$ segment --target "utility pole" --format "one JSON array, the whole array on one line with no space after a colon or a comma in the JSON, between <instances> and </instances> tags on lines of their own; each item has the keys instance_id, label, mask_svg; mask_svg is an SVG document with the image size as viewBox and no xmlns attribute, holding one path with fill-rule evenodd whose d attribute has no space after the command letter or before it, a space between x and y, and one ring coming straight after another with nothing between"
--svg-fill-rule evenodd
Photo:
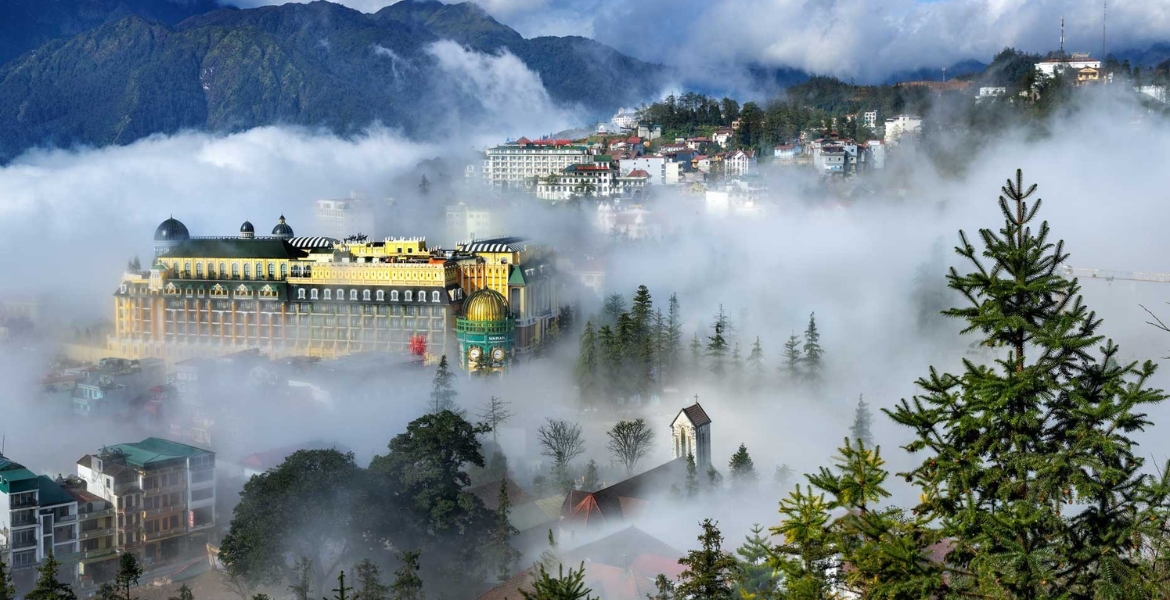
<instances>
[{"instance_id":1,"label":"utility pole","mask_svg":"<svg viewBox=\"0 0 1170 600\"><path fill-rule=\"evenodd\" d=\"M1107 19L1107 0L1103 2L1102 34L1102 43L1101 60L1104 61L1107 55L1106 53L1107 45L1107 31L1106 27Z\"/></svg>"},{"instance_id":2,"label":"utility pole","mask_svg":"<svg viewBox=\"0 0 1170 600\"><path fill-rule=\"evenodd\" d=\"M1065 37L1064 32L1064 17L1062 14L1060 22L1060 30L1059 51L1060 57L1063 58L1064 56L1064 41Z\"/></svg>"}]
</instances>

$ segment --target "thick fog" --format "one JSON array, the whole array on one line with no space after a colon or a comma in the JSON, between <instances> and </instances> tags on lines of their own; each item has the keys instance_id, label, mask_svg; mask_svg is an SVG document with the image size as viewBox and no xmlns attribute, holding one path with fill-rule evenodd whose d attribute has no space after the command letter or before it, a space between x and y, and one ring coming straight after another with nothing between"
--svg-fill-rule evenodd
<instances>
[{"instance_id":1,"label":"thick fog","mask_svg":"<svg viewBox=\"0 0 1170 600\"><path fill-rule=\"evenodd\" d=\"M932 365L954 369L963 355L985 361L945 322L926 333L919 326L918 290L941 284L959 229L999 228L997 198L1001 184L1018 166L1038 188L1054 237L1066 240L1072 266L1170 273L1164 229L1170 215L1164 194L1170 185L1170 126L1119 94L1099 98L1059 117L1044 138L1008 134L982 148L960 178L939 175L925 149L890 153L891 169L838 185L825 185L800 169L766 170L765 213L748 218L710 216L700 197L662 190L646 203L665 231L660 240L624 242L594 229L592 208L549 207L516 195L500 209L511 232L551 246L577 263L588 253L606 267L606 291L630 295L640 283L649 286L658 307L677 292L685 319L684 342L705 337L721 304L735 327L731 338L745 356L758 335L770 376L759 391L712 383L705 372L692 373L655 402L582 412L573 385L574 338L543 359L520 365L502 382L461 382L459 402L472 418L491 394L504 397L517 414L501 433L514 476L523 486L548 468L535 446L536 427L548 416L582 422L587 452L574 464L609 463L603 430L621 417L646 416L658 438L642 469L669 459L668 423L695 394L712 418L714 464L723 471L738 444L745 443L762 478L758 494L739 495L735 501L663 507L641 526L681 550L693 546L692 524L705 515L722 520L727 538L737 543L750 523L774 524L781 491L770 485L772 472L783 463L802 473L825 463L848 430L859 393L876 411L916 392L912 382ZM118 148L32 151L0 169L0 243L9 296L38 298L54 311L34 340L5 347L0 405L7 454L41 472L70 472L77 458L104 445L145 437L131 425L63 417L37 402L36 381L70 329L112 320L112 294L128 258L150 256L153 229L170 214L183 220L194 235L232 235L246 218L262 232L284 214L300 235L312 234L312 202L361 192L372 198L394 198L393 219L381 221L373 235L441 235L443 209L448 202L483 200L486 193L463 179L463 168L482 147L510 136L537 135L573 125L573 111L549 103L534 74L509 58L474 55L451 45L434 49L457 79L458 93L484 92L485 104L474 125L457 122L425 142L407 140L392 129L374 128L348 139L314 131L273 126L225 136L197 133L157 136ZM353 449L362 465L425 409L430 369L406 373L375 393L355 382L353 392L307 409L289 409L241 380L233 428L249 432L221 452L225 459L318 438ZM1170 337L1148 326L1140 303L1169 315L1170 285L1147 283L1086 281L1083 295L1105 320L1102 332L1120 343L1124 358L1143 359L1170 355ZM782 386L774 375L782 342L802 330L815 311L827 360L824 386ZM898 448L907 435L878 413L873 430L894 471L910 463ZM1165 457L1170 404L1151 414L1161 426L1142 437L1146 455ZM600 298L575 296L580 324L599 311ZM420 172L432 173L438 192L423 198L416 192ZM520 101L504 101L508 81L526 90ZM907 501L908 490L896 489L895 501ZM1166 372L1153 383L1170 388ZM914 5L907 10L952 10Z\"/></svg>"}]
</instances>

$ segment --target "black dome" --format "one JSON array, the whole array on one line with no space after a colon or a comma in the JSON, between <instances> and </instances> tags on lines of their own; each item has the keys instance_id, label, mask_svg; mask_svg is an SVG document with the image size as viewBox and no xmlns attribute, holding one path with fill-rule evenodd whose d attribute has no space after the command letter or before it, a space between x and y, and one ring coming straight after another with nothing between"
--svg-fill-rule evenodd
<instances>
[{"instance_id":1,"label":"black dome","mask_svg":"<svg viewBox=\"0 0 1170 600\"><path fill-rule=\"evenodd\" d=\"M287 223L285 217L281 215L277 224L273 229L271 233L274 236L289 238L294 237L294 231Z\"/></svg>"},{"instance_id":2,"label":"black dome","mask_svg":"<svg viewBox=\"0 0 1170 600\"><path fill-rule=\"evenodd\" d=\"M254 233L254 227L249 221L245 221L240 228L240 233Z\"/></svg>"},{"instance_id":3,"label":"black dome","mask_svg":"<svg viewBox=\"0 0 1170 600\"><path fill-rule=\"evenodd\" d=\"M154 241L184 241L189 239L189 232L185 225L179 221L171 217L161 223L156 229L154 236Z\"/></svg>"}]
</instances>

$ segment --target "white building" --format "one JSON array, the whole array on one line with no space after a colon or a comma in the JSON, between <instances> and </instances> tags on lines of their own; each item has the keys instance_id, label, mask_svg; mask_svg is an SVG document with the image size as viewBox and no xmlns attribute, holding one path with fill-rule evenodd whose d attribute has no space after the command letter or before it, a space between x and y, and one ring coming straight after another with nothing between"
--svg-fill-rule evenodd
<instances>
[{"instance_id":1,"label":"white building","mask_svg":"<svg viewBox=\"0 0 1170 600\"><path fill-rule=\"evenodd\" d=\"M50 477L37 475L23 466L0 455L0 559L10 567L14 578L22 588L30 585L36 574L31 572L51 551L62 564L59 574L64 580L72 580L77 574L78 550L78 509L76 499L65 489Z\"/></svg>"},{"instance_id":2,"label":"white building","mask_svg":"<svg viewBox=\"0 0 1170 600\"><path fill-rule=\"evenodd\" d=\"M672 458L678 459L693 456L696 466L700 472L704 472L712 466L711 445L711 419L697 401L696 403L679 411L671 424L672 434Z\"/></svg>"},{"instance_id":3,"label":"white building","mask_svg":"<svg viewBox=\"0 0 1170 600\"><path fill-rule=\"evenodd\" d=\"M1088 53L1073 53L1073 54L1061 57L1049 58L1042 60L1034 65L1037 70L1049 77L1053 77L1056 73L1065 71L1071 69L1074 73L1085 68L1100 70L1101 66L1101 60L1092 59Z\"/></svg>"},{"instance_id":4,"label":"white building","mask_svg":"<svg viewBox=\"0 0 1170 600\"><path fill-rule=\"evenodd\" d=\"M1145 85L1138 88L1139 93L1140 93L1156 100L1162 103L1167 103L1166 86L1158 85Z\"/></svg>"},{"instance_id":5,"label":"white building","mask_svg":"<svg viewBox=\"0 0 1170 600\"><path fill-rule=\"evenodd\" d=\"M725 157L724 162L725 175L733 177L745 175L754 170L757 161L754 150L736 150Z\"/></svg>"},{"instance_id":6,"label":"white building","mask_svg":"<svg viewBox=\"0 0 1170 600\"><path fill-rule=\"evenodd\" d=\"M574 145L570 140L544 140L532 141L522 138L514 142L491 148L486 151L482 171L485 182L498 186L528 185L533 179L562 171L569 165L591 163L592 158L587 147L580 145Z\"/></svg>"},{"instance_id":7,"label":"white building","mask_svg":"<svg viewBox=\"0 0 1170 600\"><path fill-rule=\"evenodd\" d=\"M544 200L567 200L577 196L609 197L618 192L616 184L616 172L606 164L594 164L570 165L560 172L542 177L537 181L536 192L537 197Z\"/></svg>"},{"instance_id":8,"label":"white building","mask_svg":"<svg viewBox=\"0 0 1170 600\"><path fill-rule=\"evenodd\" d=\"M1004 96L1007 91L1007 87L1000 87L989 86L985 87L980 87L977 98L987 98Z\"/></svg>"},{"instance_id":9,"label":"white building","mask_svg":"<svg viewBox=\"0 0 1170 600\"><path fill-rule=\"evenodd\" d=\"M877 170L884 169L886 157L885 150L885 145L879 140L871 140L866 143L866 151L868 155L868 160L869 168Z\"/></svg>"},{"instance_id":10,"label":"white building","mask_svg":"<svg viewBox=\"0 0 1170 600\"><path fill-rule=\"evenodd\" d=\"M774 152L773 156L778 162L785 163L792 163L802 152L801 146L793 144L786 144L784 145L778 145L774 147Z\"/></svg>"},{"instance_id":11,"label":"white building","mask_svg":"<svg viewBox=\"0 0 1170 600\"><path fill-rule=\"evenodd\" d=\"M734 132L732 128L719 128L712 133L711 140L716 144L722 147L726 147Z\"/></svg>"},{"instance_id":12,"label":"white building","mask_svg":"<svg viewBox=\"0 0 1170 600\"><path fill-rule=\"evenodd\" d=\"M498 229L499 224L493 216L493 212L489 208L468 206L464 201L454 205L447 206L445 217L446 240L453 244L460 241L477 238L496 237L502 234Z\"/></svg>"},{"instance_id":13,"label":"white building","mask_svg":"<svg viewBox=\"0 0 1170 600\"><path fill-rule=\"evenodd\" d=\"M637 112L633 109L627 109L623 108L618 110L611 121L617 128L617 131L623 131L634 130L638 125L638 119Z\"/></svg>"},{"instance_id":14,"label":"white building","mask_svg":"<svg viewBox=\"0 0 1170 600\"><path fill-rule=\"evenodd\" d=\"M354 193L347 199L324 199L316 201L314 215L316 222L316 230L320 235L338 240L360 233L371 235L375 232L375 218L373 208L367 200Z\"/></svg>"},{"instance_id":15,"label":"white building","mask_svg":"<svg viewBox=\"0 0 1170 600\"><path fill-rule=\"evenodd\" d=\"M863 113L863 122L865 126L872 130L877 128L877 122L878 112L875 110L872 111L867 111Z\"/></svg>"},{"instance_id":16,"label":"white building","mask_svg":"<svg viewBox=\"0 0 1170 600\"><path fill-rule=\"evenodd\" d=\"M920 132L922 125L922 119L918 116L902 114L885 121L885 127L884 142L888 145L896 145L901 137L906 134Z\"/></svg>"},{"instance_id":17,"label":"white building","mask_svg":"<svg viewBox=\"0 0 1170 600\"><path fill-rule=\"evenodd\" d=\"M669 162L666 157L659 155L648 155L640 157L619 160L619 169L621 173L628 174L633 171L639 170L647 173L650 185L665 185L678 183L678 175L677 164L671 171L671 181L668 182L667 166Z\"/></svg>"}]
</instances>

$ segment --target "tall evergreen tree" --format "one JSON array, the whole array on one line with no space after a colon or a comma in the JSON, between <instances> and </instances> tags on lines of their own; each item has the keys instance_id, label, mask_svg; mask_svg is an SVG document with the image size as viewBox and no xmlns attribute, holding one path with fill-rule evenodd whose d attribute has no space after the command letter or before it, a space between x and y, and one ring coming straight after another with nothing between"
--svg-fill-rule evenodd
<instances>
[{"instance_id":1,"label":"tall evergreen tree","mask_svg":"<svg viewBox=\"0 0 1170 600\"><path fill-rule=\"evenodd\" d=\"M458 394L453 385L454 376L450 371L446 355L442 355L433 379L429 408L431 413L437 414L449 410L455 411L456 407L455 400Z\"/></svg>"},{"instance_id":2,"label":"tall evergreen tree","mask_svg":"<svg viewBox=\"0 0 1170 600\"><path fill-rule=\"evenodd\" d=\"M422 197L425 197L429 196L431 185L428 178L423 174L417 187L419 195Z\"/></svg>"},{"instance_id":3,"label":"tall evergreen tree","mask_svg":"<svg viewBox=\"0 0 1170 600\"><path fill-rule=\"evenodd\" d=\"M598 397L601 391L601 379L602 361L599 352L597 337L591 321L587 321L579 341L579 350L575 373L579 391L583 400L590 401Z\"/></svg>"},{"instance_id":4,"label":"tall evergreen tree","mask_svg":"<svg viewBox=\"0 0 1170 600\"><path fill-rule=\"evenodd\" d=\"M38 577L33 590L24 596L26 600L77 600L76 595L70 586L59 581L58 574L60 563L51 552L43 559L38 569Z\"/></svg>"},{"instance_id":5,"label":"tall evergreen tree","mask_svg":"<svg viewBox=\"0 0 1170 600\"><path fill-rule=\"evenodd\" d=\"M725 338L725 333L728 323L722 304L712 325L713 334L707 339L706 354L710 359L710 370L717 379L722 379L726 374L726 358L728 351L728 344Z\"/></svg>"},{"instance_id":6,"label":"tall evergreen tree","mask_svg":"<svg viewBox=\"0 0 1170 600\"><path fill-rule=\"evenodd\" d=\"M332 598L322 599L325 600L353 600L353 588L345 586L345 572L343 570L339 572L338 579L338 587L333 589L334 594Z\"/></svg>"},{"instance_id":7,"label":"tall evergreen tree","mask_svg":"<svg viewBox=\"0 0 1170 600\"><path fill-rule=\"evenodd\" d=\"M790 381L794 381L801 375L801 365L803 361L800 346L800 338L793 333L784 344L783 357L783 362L781 366L781 371L783 376Z\"/></svg>"},{"instance_id":8,"label":"tall evergreen tree","mask_svg":"<svg viewBox=\"0 0 1170 600\"><path fill-rule=\"evenodd\" d=\"M296 600L310 600L313 591L312 572L312 562L306 557L301 557L296 560L293 569L293 581L288 587Z\"/></svg>"},{"instance_id":9,"label":"tall evergreen tree","mask_svg":"<svg viewBox=\"0 0 1170 600\"><path fill-rule=\"evenodd\" d=\"M102 584L99 590L99 595L102 600L136 600L131 593L131 588L139 585L140 578L143 574L143 570L137 558L133 553L127 552L120 556L117 570L113 581Z\"/></svg>"},{"instance_id":10,"label":"tall evergreen tree","mask_svg":"<svg viewBox=\"0 0 1170 600\"><path fill-rule=\"evenodd\" d=\"M584 584L584 577L585 573L584 562L576 569L570 568L566 574L563 565L558 565L558 577L553 577L542 563L537 565L538 571L532 585L532 591L521 589L520 593L522 600L599 600L595 597L591 596L592 590Z\"/></svg>"},{"instance_id":11,"label":"tall evergreen tree","mask_svg":"<svg viewBox=\"0 0 1170 600\"><path fill-rule=\"evenodd\" d=\"M647 596L649 600L674 600L674 585L665 575L660 573L655 577L655 593Z\"/></svg>"},{"instance_id":12,"label":"tall evergreen tree","mask_svg":"<svg viewBox=\"0 0 1170 600\"><path fill-rule=\"evenodd\" d=\"M738 558L738 567L736 572L734 589L739 597L757 600L766 600L774 597L779 583L776 572L768 563L771 550L767 535L762 535L766 529L757 523L750 528L750 535L745 536L745 541L736 551Z\"/></svg>"},{"instance_id":13,"label":"tall evergreen tree","mask_svg":"<svg viewBox=\"0 0 1170 600\"><path fill-rule=\"evenodd\" d=\"M787 491L793 480L794 474L792 469L786 463L777 466L774 472L773 481L776 487L783 491Z\"/></svg>"},{"instance_id":14,"label":"tall evergreen tree","mask_svg":"<svg viewBox=\"0 0 1170 600\"><path fill-rule=\"evenodd\" d=\"M675 588L676 597L709 600L730 600L735 597L732 589L738 564L734 557L722 549L723 537L716 524L710 519L705 519L701 522L702 532L698 537L701 548L691 551L677 562L687 568L679 577L679 582Z\"/></svg>"},{"instance_id":15,"label":"tall evergreen tree","mask_svg":"<svg viewBox=\"0 0 1170 600\"><path fill-rule=\"evenodd\" d=\"M854 421L850 429L850 437L861 442L865 445L870 447L874 446L871 431L872 415L867 404L864 400L863 395L859 395L858 403L855 410Z\"/></svg>"},{"instance_id":16,"label":"tall evergreen tree","mask_svg":"<svg viewBox=\"0 0 1170 600\"><path fill-rule=\"evenodd\" d=\"M758 478L754 468L754 464L746 448L745 444L741 443L736 453L734 453L729 462L729 475L732 485L738 486L742 486L755 483Z\"/></svg>"},{"instance_id":17,"label":"tall evergreen tree","mask_svg":"<svg viewBox=\"0 0 1170 600\"><path fill-rule=\"evenodd\" d=\"M590 492L598 490L600 486L600 478L598 465L595 460L590 459L586 465L586 469L582 481L581 489Z\"/></svg>"},{"instance_id":18,"label":"tall evergreen tree","mask_svg":"<svg viewBox=\"0 0 1170 600\"><path fill-rule=\"evenodd\" d=\"M803 362L806 367L807 375L814 380L818 380L823 369L823 356L824 352L819 343L820 335L816 325L815 314L811 312L808 325L804 334L803 357Z\"/></svg>"},{"instance_id":19,"label":"tall evergreen tree","mask_svg":"<svg viewBox=\"0 0 1170 600\"><path fill-rule=\"evenodd\" d=\"M668 333L666 320L660 308L656 308L652 316L651 336L652 340L652 352L653 360L652 379L661 383L664 379L666 368L666 348Z\"/></svg>"},{"instance_id":20,"label":"tall evergreen tree","mask_svg":"<svg viewBox=\"0 0 1170 600\"><path fill-rule=\"evenodd\" d=\"M982 595L1027 600L1043 598L1087 598L1101 593L1112 597L1142 562L1135 540L1150 519L1161 520L1170 487L1164 479L1146 477L1132 437L1151 423L1142 411L1166 398L1163 392L1146 387L1156 365L1119 362L1117 347L1098 333L1101 320L1084 305L1076 280L1062 278L1059 269L1067 257L1062 242L1051 243L1048 222L1033 223L1042 202L1028 203L1037 186L1024 186L1020 170L1003 187L999 202L1004 221L998 233L982 228L980 250L961 232L957 253L973 267L966 275L951 268L948 285L964 297L968 306L947 310L946 315L967 321L964 333L977 333L979 346L1001 350L992 366L966 361L962 375L931 373L917 382L923 392L889 412L895 421L912 429L917 437L906 449L926 456L906 477L924 490L915 512L938 523L942 535L954 541L946 565L952 577L942 586L977 591Z\"/></svg>"},{"instance_id":21,"label":"tall evergreen tree","mask_svg":"<svg viewBox=\"0 0 1170 600\"><path fill-rule=\"evenodd\" d=\"M663 353L664 357L663 361L665 374L664 379L669 380L676 376L678 368L682 367L680 363L682 348L682 320L680 306L676 294L672 294L668 301L668 308L666 320L666 336Z\"/></svg>"},{"instance_id":22,"label":"tall evergreen tree","mask_svg":"<svg viewBox=\"0 0 1170 600\"><path fill-rule=\"evenodd\" d=\"M764 374L763 353L760 339L757 335L747 359L747 363L749 374L750 384L753 389L757 389L762 385L764 378Z\"/></svg>"},{"instance_id":23,"label":"tall evergreen tree","mask_svg":"<svg viewBox=\"0 0 1170 600\"><path fill-rule=\"evenodd\" d=\"M685 487L685 494L687 498L694 498L698 495L699 489L699 485L696 462L693 453L687 453L687 461Z\"/></svg>"},{"instance_id":24,"label":"tall evergreen tree","mask_svg":"<svg viewBox=\"0 0 1170 600\"><path fill-rule=\"evenodd\" d=\"M691 372L696 373L701 369L703 361L703 346L700 341L697 330L693 336L690 346L691 360Z\"/></svg>"},{"instance_id":25,"label":"tall evergreen tree","mask_svg":"<svg viewBox=\"0 0 1170 600\"><path fill-rule=\"evenodd\" d=\"M395 579L390 587L390 600L424 600L423 580L418 576L420 555L419 551L404 551L399 554L399 559L402 563L400 567L395 573Z\"/></svg>"},{"instance_id":26,"label":"tall evergreen tree","mask_svg":"<svg viewBox=\"0 0 1170 600\"><path fill-rule=\"evenodd\" d=\"M626 302L623 296L617 293L613 293L606 297L603 308L603 325L607 325L612 327L616 325L618 317L622 314L626 312L627 308Z\"/></svg>"},{"instance_id":27,"label":"tall evergreen tree","mask_svg":"<svg viewBox=\"0 0 1170 600\"><path fill-rule=\"evenodd\" d=\"M768 563L782 575L784 583L784 598L795 600L820 600L833 597L831 593L835 550L833 546L829 527L830 519L829 508L822 494L814 495L811 488L802 489L799 485L780 504L781 524L768 530L783 541L774 548Z\"/></svg>"},{"instance_id":28,"label":"tall evergreen tree","mask_svg":"<svg viewBox=\"0 0 1170 600\"><path fill-rule=\"evenodd\" d=\"M605 393L611 396L619 393L620 389L618 381L621 377L622 365L622 354L620 341L613 332L609 325L603 325L598 332L598 342L601 355L601 367L602 387Z\"/></svg>"},{"instance_id":29,"label":"tall evergreen tree","mask_svg":"<svg viewBox=\"0 0 1170 600\"><path fill-rule=\"evenodd\" d=\"M733 385L737 388L741 387L743 382L744 369L744 365L739 343L735 342L733 346L731 357L731 372Z\"/></svg>"},{"instance_id":30,"label":"tall evergreen tree","mask_svg":"<svg viewBox=\"0 0 1170 600\"><path fill-rule=\"evenodd\" d=\"M388 600L390 588L382 582L380 568L367 558L358 563L354 567L354 578L355 582L354 595L354 600Z\"/></svg>"},{"instance_id":31,"label":"tall evergreen tree","mask_svg":"<svg viewBox=\"0 0 1170 600\"><path fill-rule=\"evenodd\" d=\"M510 501L507 488L507 478L500 480L500 486L498 494L498 505L489 543L490 553L493 557L496 578L501 582L510 578L520 557L520 553L512 545L512 539L520 532L510 523Z\"/></svg>"},{"instance_id":32,"label":"tall evergreen tree","mask_svg":"<svg viewBox=\"0 0 1170 600\"><path fill-rule=\"evenodd\" d=\"M7 566L0 557L0 600L16 600L16 591L9 574Z\"/></svg>"}]
</instances>

